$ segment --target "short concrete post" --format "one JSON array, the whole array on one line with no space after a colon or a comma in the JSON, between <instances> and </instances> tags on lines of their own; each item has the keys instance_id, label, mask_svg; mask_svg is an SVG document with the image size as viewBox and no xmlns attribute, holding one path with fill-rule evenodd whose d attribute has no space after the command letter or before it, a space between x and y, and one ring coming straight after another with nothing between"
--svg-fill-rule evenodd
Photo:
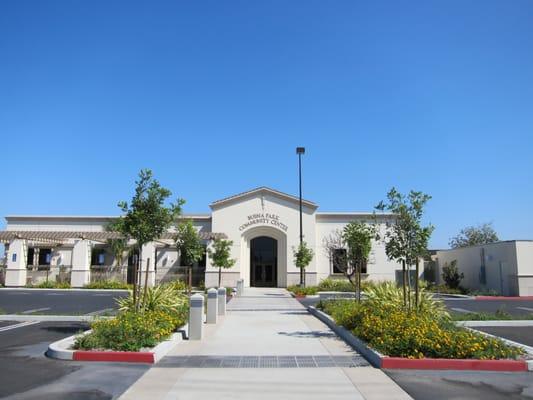
<instances>
[{"instance_id":1,"label":"short concrete post","mask_svg":"<svg viewBox=\"0 0 533 400\"><path fill-rule=\"evenodd\" d=\"M242 296L243 292L244 285L244 281L243 279L239 279L237 282L237 296Z\"/></svg>"},{"instance_id":2,"label":"short concrete post","mask_svg":"<svg viewBox=\"0 0 533 400\"><path fill-rule=\"evenodd\" d=\"M218 303L217 288L210 288L207 292L207 313L206 322L209 324L216 324L218 317Z\"/></svg>"},{"instance_id":3,"label":"short concrete post","mask_svg":"<svg viewBox=\"0 0 533 400\"><path fill-rule=\"evenodd\" d=\"M189 324L188 328L189 332L189 340L201 340L203 332L204 303L204 296L201 294L193 294L190 298Z\"/></svg>"},{"instance_id":4,"label":"short concrete post","mask_svg":"<svg viewBox=\"0 0 533 400\"><path fill-rule=\"evenodd\" d=\"M222 287L218 288L218 315L223 317L226 313L226 288Z\"/></svg>"}]
</instances>

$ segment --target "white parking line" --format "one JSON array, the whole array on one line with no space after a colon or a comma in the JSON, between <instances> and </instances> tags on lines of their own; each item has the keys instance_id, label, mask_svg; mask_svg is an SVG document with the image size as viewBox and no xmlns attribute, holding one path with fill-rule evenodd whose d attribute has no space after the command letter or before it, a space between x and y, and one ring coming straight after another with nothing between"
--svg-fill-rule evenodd
<instances>
[{"instance_id":1,"label":"white parking line","mask_svg":"<svg viewBox=\"0 0 533 400\"><path fill-rule=\"evenodd\" d=\"M6 293L9 295L28 295L31 293L23 292L16 292L12 293Z\"/></svg>"},{"instance_id":2,"label":"white parking line","mask_svg":"<svg viewBox=\"0 0 533 400\"><path fill-rule=\"evenodd\" d=\"M0 332L2 332L14 329L21 327L37 324L41 321L25 321L25 322L0 328Z\"/></svg>"},{"instance_id":3,"label":"white parking line","mask_svg":"<svg viewBox=\"0 0 533 400\"><path fill-rule=\"evenodd\" d=\"M65 294L61 293L47 293L44 295L49 296L62 296Z\"/></svg>"},{"instance_id":4,"label":"white parking line","mask_svg":"<svg viewBox=\"0 0 533 400\"><path fill-rule=\"evenodd\" d=\"M110 294L94 294L91 296L106 297L110 297L114 295Z\"/></svg>"},{"instance_id":5,"label":"white parking line","mask_svg":"<svg viewBox=\"0 0 533 400\"><path fill-rule=\"evenodd\" d=\"M461 308L451 308L451 310L456 311L462 313L471 313L472 311Z\"/></svg>"},{"instance_id":6,"label":"white parking line","mask_svg":"<svg viewBox=\"0 0 533 400\"><path fill-rule=\"evenodd\" d=\"M32 309L21 312L23 314L29 314L42 311L50 310L52 308L46 307L44 308Z\"/></svg>"},{"instance_id":7,"label":"white parking line","mask_svg":"<svg viewBox=\"0 0 533 400\"><path fill-rule=\"evenodd\" d=\"M533 312L533 308L523 307L517 307L515 308L527 311Z\"/></svg>"},{"instance_id":8,"label":"white parking line","mask_svg":"<svg viewBox=\"0 0 533 400\"><path fill-rule=\"evenodd\" d=\"M94 316L102 314L106 312L112 311L115 309L111 308L108 308L104 309L95 311L85 314L87 316Z\"/></svg>"}]
</instances>

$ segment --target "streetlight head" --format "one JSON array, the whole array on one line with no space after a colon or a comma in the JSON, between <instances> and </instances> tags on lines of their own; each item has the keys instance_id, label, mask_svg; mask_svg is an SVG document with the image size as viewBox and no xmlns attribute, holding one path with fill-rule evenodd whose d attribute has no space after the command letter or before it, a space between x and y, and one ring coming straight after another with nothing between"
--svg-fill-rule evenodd
<instances>
[{"instance_id":1,"label":"streetlight head","mask_svg":"<svg viewBox=\"0 0 533 400\"><path fill-rule=\"evenodd\" d=\"M305 154L305 148L303 147L297 147L296 150L296 154Z\"/></svg>"}]
</instances>

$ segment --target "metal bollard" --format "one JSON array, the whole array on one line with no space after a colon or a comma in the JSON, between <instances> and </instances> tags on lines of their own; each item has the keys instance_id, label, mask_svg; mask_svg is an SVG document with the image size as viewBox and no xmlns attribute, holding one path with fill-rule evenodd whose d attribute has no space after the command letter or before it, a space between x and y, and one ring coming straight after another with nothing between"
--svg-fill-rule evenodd
<instances>
[{"instance_id":1,"label":"metal bollard","mask_svg":"<svg viewBox=\"0 0 533 400\"><path fill-rule=\"evenodd\" d=\"M217 288L210 288L207 292L207 313L206 322L209 324L216 324L218 317L218 303Z\"/></svg>"},{"instance_id":2,"label":"metal bollard","mask_svg":"<svg viewBox=\"0 0 533 400\"><path fill-rule=\"evenodd\" d=\"M218 289L218 315L223 316L226 314L226 288L222 287L221 287L219 288Z\"/></svg>"},{"instance_id":3,"label":"metal bollard","mask_svg":"<svg viewBox=\"0 0 533 400\"><path fill-rule=\"evenodd\" d=\"M189 334L189 340L201 340L203 332L203 326L204 304L204 296L201 294L195 294L190 297L189 326L188 325Z\"/></svg>"}]
</instances>

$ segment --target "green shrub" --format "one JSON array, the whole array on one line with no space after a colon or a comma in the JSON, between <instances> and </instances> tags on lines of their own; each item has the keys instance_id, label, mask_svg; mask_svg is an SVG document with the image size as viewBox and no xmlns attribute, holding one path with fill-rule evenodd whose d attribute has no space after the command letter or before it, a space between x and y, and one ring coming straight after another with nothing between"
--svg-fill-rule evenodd
<instances>
[{"instance_id":1,"label":"green shrub","mask_svg":"<svg viewBox=\"0 0 533 400\"><path fill-rule=\"evenodd\" d=\"M146 297L144 293L144 289L141 289L139 306L141 310L153 312L159 311L171 314L178 313L183 310L188 301L187 297L182 293L175 289L174 285L158 285L160 286L150 287L146 289ZM133 292L130 292L129 297L121 298L116 300L120 311L125 312L130 311L134 311Z\"/></svg>"},{"instance_id":2,"label":"green shrub","mask_svg":"<svg viewBox=\"0 0 533 400\"><path fill-rule=\"evenodd\" d=\"M293 293L297 296L300 296L313 295L317 293L318 289L316 286L301 287L298 285L292 285L287 287L287 290Z\"/></svg>"},{"instance_id":3,"label":"green shrub","mask_svg":"<svg viewBox=\"0 0 533 400\"><path fill-rule=\"evenodd\" d=\"M185 281L181 280L175 280L164 284L171 287L175 290L179 292L183 292L188 291L188 285Z\"/></svg>"},{"instance_id":4,"label":"green shrub","mask_svg":"<svg viewBox=\"0 0 533 400\"><path fill-rule=\"evenodd\" d=\"M461 313L456 313L452 314L452 319L456 321L472 321L495 320L533 320L533 314L524 314L514 315L510 314L503 309L499 309L494 313L481 312Z\"/></svg>"},{"instance_id":5,"label":"green shrub","mask_svg":"<svg viewBox=\"0 0 533 400\"><path fill-rule=\"evenodd\" d=\"M403 299L394 292L393 286L381 284L374 291L370 290L369 299L359 303L352 300L331 300L320 303L319 307L332 316L336 323L350 330L356 336L365 341L373 348L388 356L392 356L412 358L462 358L489 359L516 358L524 352L520 349L508 346L498 339L489 338L467 329L456 327L442 311L443 306L429 296L426 301L421 301L421 308L418 312L405 310L403 306Z\"/></svg>"},{"instance_id":6,"label":"green shrub","mask_svg":"<svg viewBox=\"0 0 533 400\"><path fill-rule=\"evenodd\" d=\"M365 301L369 307L382 308L391 306L397 309L403 310L404 299L403 298L403 290L397 286L394 282L383 282L370 287L365 291L366 297ZM419 290L419 304L418 313L430 315L431 317L441 319L449 319L449 314L444 303L440 300L435 298L423 289ZM414 291L410 292L410 302L414 307L416 295Z\"/></svg>"},{"instance_id":7,"label":"green shrub","mask_svg":"<svg viewBox=\"0 0 533 400\"><path fill-rule=\"evenodd\" d=\"M95 281L85 285L84 288L89 289L127 289L131 289L132 285L122 282L115 280L103 280L99 281Z\"/></svg>"},{"instance_id":8,"label":"green shrub","mask_svg":"<svg viewBox=\"0 0 533 400\"><path fill-rule=\"evenodd\" d=\"M66 289L71 288L71 286L69 282L58 282L50 280L46 281L44 281L37 284L27 284L26 287L31 288L40 288L59 289Z\"/></svg>"},{"instance_id":9,"label":"green shrub","mask_svg":"<svg viewBox=\"0 0 533 400\"><path fill-rule=\"evenodd\" d=\"M326 278L319 283L318 287L318 291L329 291L350 292L354 292L354 287L349 280L345 279L338 279Z\"/></svg>"},{"instance_id":10,"label":"green shrub","mask_svg":"<svg viewBox=\"0 0 533 400\"><path fill-rule=\"evenodd\" d=\"M107 320L98 320L91 325L92 332L90 334L77 336L74 347L77 349L109 349L119 351L137 351L147 347L153 347L163 340L167 339L175 329L181 326L186 322L185 316L187 313L185 309L180 315L167 313L160 311L151 311L137 312L129 311L120 313L117 317Z\"/></svg>"},{"instance_id":11,"label":"green shrub","mask_svg":"<svg viewBox=\"0 0 533 400\"><path fill-rule=\"evenodd\" d=\"M451 294L468 294L468 290L462 287L455 288L451 288L445 285L446 284L442 284L440 285L428 285L426 289L427 291L436 293Z\"/></svg>"}]
</instances>

